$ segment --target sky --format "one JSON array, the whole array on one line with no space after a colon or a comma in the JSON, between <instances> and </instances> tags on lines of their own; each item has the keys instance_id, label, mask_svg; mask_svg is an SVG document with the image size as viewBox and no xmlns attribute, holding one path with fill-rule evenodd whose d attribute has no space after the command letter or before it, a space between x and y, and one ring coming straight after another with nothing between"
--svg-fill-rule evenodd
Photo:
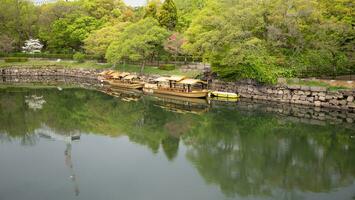
<instances>
[{"instance_id":1,"label":"sky","mask_svg":"<svg viewBox=\"0 0 355 200\"><path fill-rule=\"evenodd\" d=\"M141 6L145 4L146 0L124 0L125 3L132 6Z\"/></svg>"}]
</instances>

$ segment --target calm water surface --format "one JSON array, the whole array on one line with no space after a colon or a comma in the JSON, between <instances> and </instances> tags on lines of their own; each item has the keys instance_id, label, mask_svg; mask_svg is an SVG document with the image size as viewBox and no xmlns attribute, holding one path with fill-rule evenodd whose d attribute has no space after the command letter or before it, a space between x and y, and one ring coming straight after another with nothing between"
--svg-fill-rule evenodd
<instances>
[{"instance_id":1,"label":"calm water surface","mask_svg":"<svg viewBox=\"0 0 355 200\"><path fill-rule=\"evenodd\" d=\"M203 200L236 199L350 199L355 199L355 129L353 124L341 125L331 125L330 121L322 125L314 125L292 121L278 115L257 110L239 110L237 106L210 107L202 102L193 108L190 104L158 100L151 97L136 98L132 97L115 98L99 92L80 89L47 89L3 88L0 92L0 200L69 200L73 199L92 200L112 200L116 199L139 200ZM71 140L72 136L80 136L81 139Z\"/></svg>"}]
</instances>

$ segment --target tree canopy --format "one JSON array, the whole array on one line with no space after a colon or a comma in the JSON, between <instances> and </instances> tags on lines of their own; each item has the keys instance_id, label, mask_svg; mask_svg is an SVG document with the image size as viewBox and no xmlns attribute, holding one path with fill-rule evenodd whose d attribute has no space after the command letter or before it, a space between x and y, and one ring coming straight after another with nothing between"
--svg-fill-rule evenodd
<instances>
[{"instance_id":1,"label":"tree canopy","mask_svg":"<svg viewBox=\"0 0 355 200\"><path fill-rule=\"evenodd\" d=\"M354 73L355 69L354 54L354 6L352 0L269 0L265 1L243 0L149 0L146 6L135 8L128 6L121 0L96 0L58 1L37 6L26 0L3 0L0 6L0 18L0 52L20 51L25 41L32 38L37 39L44 45L43 51L53 53L59 52L64 53L86 52L101 58L105 57L111 62L116 62L123 59L144 60L153 57L159 59L181 56L192 56L200 58L212 65L212 69L223 79L232 80L250 78L261 82L274 83L278 77L299 76L306 72L309 76L328 75L338 71L342 73ZM165 35L179 36L178 40L173 40Z\"/></svg>"}]
</instances>

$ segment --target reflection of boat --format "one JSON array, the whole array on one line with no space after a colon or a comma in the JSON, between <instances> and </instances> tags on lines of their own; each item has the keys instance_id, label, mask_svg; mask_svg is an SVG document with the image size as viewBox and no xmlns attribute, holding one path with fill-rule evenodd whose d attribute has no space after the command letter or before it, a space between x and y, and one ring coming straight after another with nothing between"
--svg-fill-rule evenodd
<instances>
[{"instance_id":1,"label":"reflection of boat","mask_svg":"<svg viewBox=\"0 0 355 200\"><path fill-rule=\"evenodd\" d=\"M184 97L189 98L206 98L208 93L208 91L203 89L205 88L206 83L200 80L194 79L185 79L185 77L181 76L174 76L170 77L161 77L157 79L156 80L158 88L153 90L155 94L160 94L176 96ZM193 86L199 85L197 84L202 84L202 89L198 88L193 88ZM162 83L167 83L165 82L169 82L169 87L166 87L162 86Z\"/></svg>"},{"instance_id":2,"label":"reflection of boat","mask_svg":"<svg viewBox=\"0 0 355 200\"><path fill-rule=\"evenodd\" d=\"M113 88L109 87L111 88L107 88L104 90L102 90L100 91L108 95L115 97L117 97L123 100L124 101L137 101L141 98L142 94L142 92L141 90L129 89L129 90L122 88Z\"/></svg>"},{"instance_id":3,"label":"reflection of boat","mask_svg":"<svg viewBox=\"0 0 355 200\"><path fill-rule=\"evenodd\" d=\"M209 104L208 103L205 99L193 98L189 98L174 96L158 94L154 94L155 100L155 105L169 111L180 113L192 113L196 114L200 113L207 112L209 108Z\"/></svg>"}]
</instances>

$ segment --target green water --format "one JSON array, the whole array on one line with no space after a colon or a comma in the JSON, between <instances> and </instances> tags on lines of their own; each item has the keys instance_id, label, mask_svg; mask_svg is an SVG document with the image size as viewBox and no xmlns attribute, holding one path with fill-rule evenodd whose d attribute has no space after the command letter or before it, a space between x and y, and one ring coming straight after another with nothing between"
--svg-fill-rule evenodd
<instances>
[{"instance_id":1,"label":"green water","mask_svg":"<svg viewBox=\"0 0 355 200\"><path fill-rule=\"evenodd\" d=\"M210 106L202 101L193 106L185 102L159 100L153 97L137 97L130 95L119 98L112 97L100 92L81 89L66 89L62 90L46 88L39 89L11 88L1 88L0 93L0 200L7 200L64 200L68 199L99 200L127 199L138 200L200 200L241 199L355 199L355 131L354 124L344 124L332 125L330 121L322 125L315 125L288 120L286 117L256 109L251 110L239 109L237 105ZM71 141L69 136L80 136L79 140Z\"/></svg>"}]
</instances>

